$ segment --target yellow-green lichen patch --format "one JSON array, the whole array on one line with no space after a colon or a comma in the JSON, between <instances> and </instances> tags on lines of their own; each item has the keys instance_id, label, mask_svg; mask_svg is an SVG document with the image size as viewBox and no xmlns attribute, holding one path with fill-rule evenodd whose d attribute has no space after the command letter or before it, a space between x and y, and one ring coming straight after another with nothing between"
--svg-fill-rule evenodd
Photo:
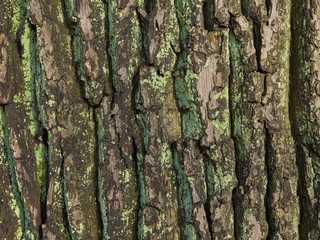
<instances>
[{"instance_id":1,"label":"yellow-green lichen patch","mask_svg":"<svg viewBox=\"0 0 320 240\"><path fill-rule=\"evenodd\" d=\"M220 116L216 117L218 118L211 121L212 123L220 133L221 134L229 136L230 134L230 114L228 105L229 93L229 89L226 87L220 92L214 95L213 99L211 100L216 101L224 101L226 106L223 110L222 113L220 111Z\"/></svg>"},{"instance_id":2,"label":"yellow-green lichen patch","mask_svg":"<svg viewBox=\"0 0 320 240\"><path fill-rule=\"evenodd\" d=\"M19 218L22 230L24 236L31 238L29 239L34 239L33 233L31 231L31 225L29 217L29 211L27 207L25 202L24 197L20 190L21 187L17 177L16 168L10 142L10 131L7 124L7 119L5 113L1 107L0 110L0 125L2 129L0 138L2 143L3 153L5 157L3 159L7 160L8 171L10 175L12 192L15 198L15 205L10 206L15 210L16 214L15 215L20 217ZM16 211L19 211L19 216L17 212Z\"/></svg>"},{"instance_id":3,"label":"yellow-green lichen patch","mask_svg":"<svg viewBox=\"0 0 320 240\"><path fill-rule=\"evenodd\" d=\"M26 111L28 118L29 125L28 123L29 130L34 137L37 130L37 122L34 103L35 99L35 86L33 73L31 64L33 63L32 58L32 51L31 35L30 26L26 21L25 26L25 30L21 37L20 41L23 48L22 62L23 78L23 82L21 85L21 91L14 95L13 102L22 105L26 105Z\"/></svg>"},{"instance_id":4,"label":"yellow-green lichen patch","mask_svg":"<svg viewBox=\"0 0 320 240\"><path fill-rule=\"evenodd\" d=\"M170 81L171 77L171 72L167 72L163 75L165 76L160 75L157 73L157 69L152 67L147 67L149 68L143 68L140 73L141 77L140 88L141 95L143 102L144 107L147 108L157 107L163 104L164 101L167 96L168 86L168 81Z\"/></svg>"}]
</instances>

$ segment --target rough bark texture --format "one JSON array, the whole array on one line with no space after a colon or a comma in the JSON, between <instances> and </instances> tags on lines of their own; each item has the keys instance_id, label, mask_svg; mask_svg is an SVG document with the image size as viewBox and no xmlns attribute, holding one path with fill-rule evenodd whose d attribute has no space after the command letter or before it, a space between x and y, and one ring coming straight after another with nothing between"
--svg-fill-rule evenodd
<instances>
[{"instance_id":1,"label":"rough bark texture","mask_svg":"<svg viewBox=\"0 0 320 240\"><path fill-rule=\"evenodd\" d=\"M268 239L283 240L320 238L320 7L320 0L43 0L0 0L0 239L74 239L151 240Z\"/></svg>"}]
</instances>

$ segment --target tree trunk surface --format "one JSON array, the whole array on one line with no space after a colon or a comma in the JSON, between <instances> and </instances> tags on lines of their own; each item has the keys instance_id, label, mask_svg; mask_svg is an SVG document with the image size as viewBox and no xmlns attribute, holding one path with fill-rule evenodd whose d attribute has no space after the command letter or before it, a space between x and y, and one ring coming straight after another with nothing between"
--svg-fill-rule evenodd
<instances>
[{"instance_id":1,"label":"tree trunk surface","mask_svg":"<svg viewBox=\"0 0 320 240\"><path fill-rule=\"evenodd\" d=\"M77 0L0 0L0 239L44 239L179 240L259 239L293 240L320 240L320 0Z\"/></svg>"}]
</instances>

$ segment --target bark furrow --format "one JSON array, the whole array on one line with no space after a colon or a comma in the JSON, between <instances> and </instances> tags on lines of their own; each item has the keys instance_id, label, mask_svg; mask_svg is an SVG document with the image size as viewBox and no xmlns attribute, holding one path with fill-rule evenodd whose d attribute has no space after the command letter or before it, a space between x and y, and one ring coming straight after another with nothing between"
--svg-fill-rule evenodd
<instances>
[{"instance_id":1,"label":"bark furrow","mask_svg":"<svg viewBox=\"0 0 320 240\"><path fill-rule=\"evenodd\" d=\"M320 201L320 100L319 59L320 37L320 0L314 0L104 0L1 0L0 6L0 232L3 239L191 239L195 240L242 239L316 239L320 237L319 213Z\"/></svg>"}]
</instances>

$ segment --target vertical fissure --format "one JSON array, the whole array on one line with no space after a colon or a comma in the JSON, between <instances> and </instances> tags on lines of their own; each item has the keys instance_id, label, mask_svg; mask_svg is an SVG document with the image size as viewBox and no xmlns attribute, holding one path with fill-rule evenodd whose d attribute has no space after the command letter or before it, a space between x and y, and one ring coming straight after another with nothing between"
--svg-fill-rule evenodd
<instances>
[{"instance_id":1,"label":"vertical fissure","mask_svg":"<svg viewBox=\"0 0 320 240\"><path fill-rule=\"evenodd\" d=\"M276 231L276 226L275 228L273 214L271 206L272 200L271 202L272 194L272 189L274 188L271 173L272 173L272 169L271 154L270 155L271 147L271 139L269 131L265 122L265 160L267 179L267 186L265 198L266 219L268 226L268 231L267 238L268 240L272 239L275 235Z\"/></svg>"},{"instance_id":2,"label":"vertical fissure","mask_svg":"<svg viewBox=\"0 0 320 240\"><path fill-rule=\"evenodd\" d=\"M21 86L24 92L16 92L15 97L20 94L24 95L23 110L27 114L29 122L28 127L32 136L35 140L36 144L33 146L32 154L35 160L36 171L35 175L37 176L36 180L40 190L39 198L38 202L34 202L36 210L39 215L35 215L32 208L25 203L25 198L29 201L30 197L28 192L22 193L28 189L27 185L22 187L20 192L18 185L18 195L20 195L20 200L18 201L23 208L24 228L23 238L33 238L39 236L40 240L42 237L42 224L45 220L46 216L45 210L46 200L46 191L47 187L46 180L46 140L42 133L43 123L43 117L39 98L41 94L39 90L40 74L41 69L39 61L39 52L36 26L31 23L29 19L29 2L26 0L19 0L18 19L18 26L17 31L15 34L15 43L17 44L18 52L20 57L22 73ZM13 178L17 178L13 182L18 184L18 176L19 172L15 168L14 157L12 156L11 172ZM31 222L31 218L39 219L38 226L33 226L34 222ZM21 102L13 100L13 104L20 107ZM25 179L28 176L20 176ZM27 196L24 198L24 194ZM28 164L27 162L23 164Z\"/></svg>"},{"instance_id":3,"label":"vertical fissure","mask_svg":"<svg viewBox=\"0 0 320 240\"><path fill-rule=\"evenodd\" d=\"M95 128L95 134L96 150L95 155L96 153L96 170L97 188L96 193L97 191L97 204L99 209L100 227L99 238L104 240L108 239L108 235L107 228L108 225L106 204L104 200L103 181L103 173L101 168L105 162L104 149L104 143L105 131L104 124L103 111L101 110L102 106L98 106L93 109Z\"/></svg>"},{"instance_id":4,"label":"vertical fissure","mask_svg":"<svg viewBox=\"0 0 320 240\"><path fill-rule=\"evenodd\" d=\"M136 224L136 228L135 239L138 240L142 240L143 238L143 220L142 222L143 208L145 207L147 200L145 185L145 181L143 172L144 172L143 166L143 162L144 158L142 154L139 151L135 138L133 136L132 140L133 148L133 158L135 161L135 173L137 181L138 197L138 207L136 217L137 221Z\"/></svg>"},{"instance_id":5,"label":"vertical fissure","mask_svg":"<svg viewBox=\"0 0 320 240\"><path fill-rule=\"evenodd\" d=\"M214 30L215 18L215 0L206 0L203 5L203 10L204 26L205 30L209 31L213 31Z\"/></svg>"},{"instance_id":6,"label":"vertical fissure","mask_svg":"<svg viewBox=\"0 0 320 240\"><path fill-rule=\"evenodd\" d=\"M177 107L180 113L181 125L181 131L184 139L189 139L196 138L198 137L193 135L199 135L199 129L201 124L195 104L194 97L192 91L192 81L188 75L188 53L189 29L190 27L184 14L186 14L188 1L174 0L174 3L176 11L176 16L178 20L179 28L179 38L180 52L178 52L173 75L174 93L175 98Z\"/></svg>"},{"instance_id":7,"label":"vertical fissure","mask_svg":"<svg viewBox=\"0 0 320 240\"><path fill-rule=\"evenodd\" d=\"M40 239L43 239L43 225L45 225L47 218L47 193L49 186L49 136L48 132L44 127L42 130L42 134L40 138L43 149L42 152L42 161L41 170L40 189L40 196L41 224L39 227L39 235Z\"/></svg>"},{"instance_id":8,"label":"vertical fissure","mask_svg":"<svg viewBox=\"0 0 320 240\"><path fill-rule=\"evenodd\" d=\"M266 10L267 8L267 13L268 17L270 17L272 9L272 0L265 0Z\"/></svg>"},{"instance_id":9,"label":"vertical fissure","mask_svg":"<svg viewBox=\"0 0 320 240\"><path fill-rule=\"evenodd\" d=\"M181 230L182 234L181 235L181 239L186 240L192 240L197 239L198 234L197 234L196 230L193 225L193 219L192 215L193 211L192 195L188 180L184 170L184 166L182 162L181 150L178 145L182 143L174 142L171 144L172 158L173 158L172 163L173 169L174 169L177 186L178 205L180 214L179 215L179 223Z\"/></svg>"},{"instance_id":10,"label":"vertical fissure","mask_svg":"<svg viewBox=\"0 0 320 240\"><path fill-rule=\"evenodd\" d=\"M133 78L133 85L131 98L132 102L132 109L134 113L136 126L137 127L132 138L133 150L133 158L135 161L135 174L137 181L138 197L138 201L136 229L136 240L143 240L143 226L144 228L143 210L147 203L148 199L145 183L144 165L145 157L149 143L149 139L148 122L145 115L145 109L144 109L141 97L140 87L139 70ZM138 9L136 10L137 14L141 39L141 66L147 64L147 50L146 46L147 36L147 22L140 13ZM145 1L147 11L150 6L147 5L152 1Z\"/></svg>"},{"instance_id":11,"label":"vertical fissure","mask_svg":"<svg viewBox=\"0 0 320 240\"><path fill-rule=\"evenodd\" d=\"M37 27L28 21L28 26L30 29L30 60L31 82L32 108L35 113L35 120L36 129L35 138L38 143L36 151L36 156L38 168L38 178L40 189L40 216L41 222L39 228L39 236L41 240L43 237L43 231L42 226L46 223L47 215L47 191L49 187L49 171L50 157L49 153L50 143L49 134L46 126L42 103L41 98L45 91L45 82L44 77L42 73L42 68L40 60L40 55L37 34Z\"/></svg>"},{"instance_id":12,"label":"vertical fissure","mask_svg":"<svg viewBox=\"0 0 320 240\"><path fill-rule=\"evenodd\" d=\"M253 31L254 43L254 47L256 51L256 60L258 68L258 72L264 73L264 72L261 67L261 51L262 41L260 29L261 28L261 24L254 21L253 22Z\"/></svg>"},{"instance_id":13,"label":"vertical fissure","mask_svg":"<svg viewBox=\"0 0 320 240\"><path fill-rule=\"evenodd\" d=\"M113 25L113 17L114 5L113 0L107 0L105 4L106 18L106 26L107 32L106 30L107 44L108 44L107 49L108 58L109 66L109 75L110 85L112 89L113 94L112 95L112 103L111 107L113 107L115 94L118 90L115 82L116 78L116 44L117 44L115 39Z\"/></svg>"},{"instance_id":14,"label":"vertical fissure","mask_svg":"<svg viewBox=\"0 0 320 240\"><path fill-rule=\"evenodd\" d=\"M136 240L143 240L143 229L144 225L143 216L143 210L146 205L148 201L147 191L145 184L144 164L145 154L145 148L147 148L148 142L145 138L148 138L148 132L146 124L144 119L143 114L139 113L136 116L136 120L138 125L140 129L139 133L143 134L142 139L143 144L138 144L139 140L133 137L133 152L135 163L135 175L137 180L138 198L137 218L136 229Z\"/></svg>"},{"instance_id":15,"label":"vertical fissure","mask_svg":"<svg viewBox=\"0 0 320 240\"><path fill-rule=\"evenodd\" d=\"M140 98L139 79L138 73L134 78L133 82L132 101L132 106L135 118L135 121L137 128L132 138L133 152L133 157L135 164L135 175L137 183L137 189L138 193L137 198L138 205L136 217L137 220L136 225L136 240L143 240L143 209L147 202L147 198L145 186L144 165L144 159L148 142L146 139L148 136L148 132L145 118L143 114L143 108L140 102ZM142 141L139 141L140 137L141 137Z\"/></svg>"},{"instance_id":16,"label":"vertical fissure","mask_svg":"<svg viewBox=\"0 0 320 240\"><path fill-rule=\"evenodd\" d=\"M21 222L22 234L22 239L27 239L32 237L31 225L29 215L29 211L25 203L24 197L20 189L19 184L19 183L16 171L15 161L13 155L10 142L10 129L8 128L6 116L5 111L5 106L2 105L1 108L0 114L4 136L5 152L6 157L8 162L9 172L12 183L12 189L19 209L19 213Z\"/></svg>"},{"instance_id":17,"label":"vertical fissure","mask_svg":"<svg viewBox=\"0 0 320 240\"><path fill-rule=\"evenodd\" d=\"M298 169L298 185L297 194L299 198L300 217L299 222L300 220L299 229L299 237L304 240L306 236L305 233L307 232L303 227L310 224L302 224L309 220L304 218L306 210L305 205L303 198L303 186L305 186L303 179L305 174L304 171L304 164L303 158L301 152L301 148L297 138L295 122L295 110L293 105L296 101L294 100L295 96L293 94L295 90L294 81L295 70L293 66L298 61L295 59L299 57L295 49L297 43L296 34L297 26L295 25L297 21L293 19L293 13L297 15L297 12L294 13L294 8L296 7L291 6L291 14L290 25L291 29L290 50L290 72L289 95L289 116L291 133L293 137L295 143L296 157L296 162ZM266 0L267 7L271 2L271 0Z\"/></svg>"},{"instance_id":18,"label":"vertical fissure","mask_svg":"<svg viewBox=\"0 0 320 240\"><path fill-rule=\"evenodd\" d=\"M241 10L242 15L244 15L248 20L249 18L249 0L240 0Z\"/></svg>"},{"instance_id":19,"label":"vertical fissure","mask_svg":"<svg viewBox=\"0 0 320 240\"><path fill-rule=\"evenodd\" d=\"M234 120L234 116L233 107L234 103L233 86L233 74L234 76L233 67L234 63L233 62L232 42L232 41L236 41L233 31L232 24L232 17L230 17L229 28L229 44L230 60L229 58L230 66L230 72L228 85L229 89L228 88L229 96L229 111L231 135L231 138L234 145L235 153L235 170L237 182L237 184L233 190L232 193L232 204L234 211L234 237L235 239L239 239L238 232L238 228L239 224L238 219L238 211L236 211L237 207L237 200L236 196L237 194L237 190L240 186L239 165L238 153L238 149L236 145L237 142L234 131L235 131Z\"/></svg>"},{"instance_id":20,"label":"vertical fissure","mask_svg":"<svg viewBox=\"0 0 320 240\"><path fill-rule=\"evenodd\" d=\"M308 233L311 232L313 219L310 212L312 204L307 192L306 171L307 164L306 163L306 157L303 151L303 145L299 131L299 123L302 119L303 112L300 112L297 105L300 100L299 92L304 90L299 88L304 87L306 85L301 86L298 79L302 76L300 74L301 68L301 61L304 61L305 57L304 53L299 50L305 45L304 41L306 36L302 38L300 34L307 34L303 32L303 24L301 20L295 16L301 17L305 8L298 4L293 4L291 7L291 17L290 21L291 25L290 60L290 74L289 97L289 116L291 131L295 143L296 155L296 162L298 169L298 185L297 194L299 198L300 215L299 232L299 237L302 239L308 239ZM307 93L311 93L310 89L308 89ZM300 0L296 3L302 3ZM303 124L309 124L304 122Z\"/></svg>"},{"instance_id":21,"label":"vertical fissure","mask_svg":"<svg viewBox=\"0 0 320 240\"><path fill-rule=\"evenodd\" d=\"M305 46L305 40L308 36L306 32L303 29L306 20L299 19L303 14L306 9L301 0L296 3L291 5L291 20L290 18L291 30L290 55L290 74L289 97L289 116L291 131L295 143L296 155L296 162L298 169L298 185L297 194L299 198L300 215L299 232L299 237L302 239L306 239L310 237L309 233L312 231L313 225L312 208L311 200L308 195L307 184L306 180L307 176L306 172L307 170L306 155L303 151L303 138L301 140L299 122L303 121L302 124L305 124L304 128L308 128L306 120L302 117L305 110L300 110L298 106L301 100L301 95L306 92L306 90L300 88L305 88L305 84L301 85L302 82L298 79L302 77L301 70L302 72L306 64L301 65L302 61L306 61L306 54L300 50ZM307 89L308 94L311 94L311 89ZM308 106L304 106L309 110ZM303 132L307 135L309 133Z\"/></svg>"},{"instance_id":22,"label":"vertical fissure","mask_svg":"<svg viewBox=\"0 0 320 240\"><path fill-rule=\"evenodd\" d=\"M213 224L212 226L213 222L212 219L210 201L211 203L211 198L213 197L214 193L214 184L213 167L213 163L212 163L210 158L200 146L201 151L202 149L202 154L204 161L205 174L205 178L207 190L207 198L204 204L204 207L207 220L211 239L213 239L213 228L212 230Z\"/></svg>"}]
</instances>

